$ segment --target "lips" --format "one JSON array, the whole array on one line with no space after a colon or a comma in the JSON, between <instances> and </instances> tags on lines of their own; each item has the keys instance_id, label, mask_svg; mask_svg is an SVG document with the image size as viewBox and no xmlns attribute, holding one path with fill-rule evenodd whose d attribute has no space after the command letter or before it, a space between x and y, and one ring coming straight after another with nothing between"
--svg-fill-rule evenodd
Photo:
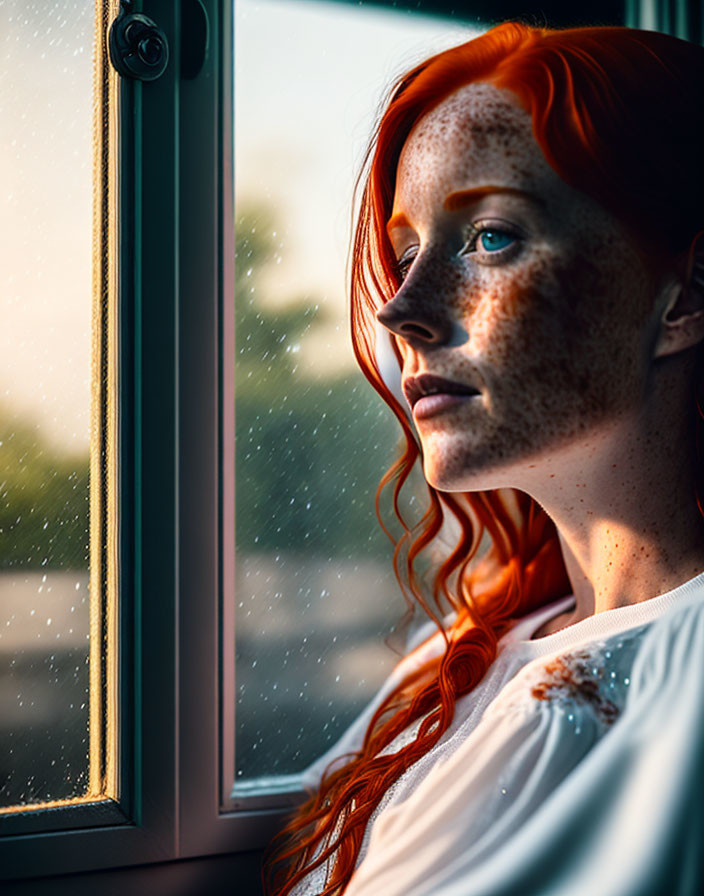
<instances>
[{"instance_id":1,"label":"lips","mask_svg":"<svg viewBox=\"0 0 704 896\"><path fill-rule=\"evenodd\" d=\"M413 377L408 377L403 384L403 391L411 407L414 408L417 402L429 396L449 395L454 396L472 396L480 394L478 389L470 386L443 378L433 374L426 373Z\"/></svg>"}]
</instances>

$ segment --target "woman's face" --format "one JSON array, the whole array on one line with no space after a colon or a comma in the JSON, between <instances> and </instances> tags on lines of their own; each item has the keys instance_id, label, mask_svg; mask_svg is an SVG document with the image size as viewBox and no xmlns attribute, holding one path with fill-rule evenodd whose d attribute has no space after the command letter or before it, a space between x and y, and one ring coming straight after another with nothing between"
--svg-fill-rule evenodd
<instances>
[{"instance_id":1,"label":"woman's face","mask_svg":"<svg viewBox=\"0 0 704 896\"><path fill-rule=\"evenodd\" d=\"M531 119L511 93L487 83L474 83L455 92L416 124L403 148L398 167L393 213L387 227L404 280L396 296L379 311L379 320L395 333L403 356L403 382L423 448L427 481L443 491L523 485L550 460L552 470L558 457L574 457L574 451L594 451L600 435L614 431L614 424L639 408L647 391L649 367L657 323L654 301L659 290L655 275L620 222L594 201L566 184L546 161L532 133Z\"/></svg>"}]
</instances>

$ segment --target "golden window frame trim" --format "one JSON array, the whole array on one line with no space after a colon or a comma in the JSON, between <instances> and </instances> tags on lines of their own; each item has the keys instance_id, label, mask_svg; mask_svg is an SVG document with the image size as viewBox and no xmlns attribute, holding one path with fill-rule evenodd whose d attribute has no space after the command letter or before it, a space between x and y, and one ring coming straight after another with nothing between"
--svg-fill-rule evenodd
<instances>
[{"instance_id":1,"label":"golden window frame trim","mask_svg":"<svg viewBox=\"0 0 704 896\"><path fill-rule=\"evenodd\" d=\"M90 633L89 784L86 796L88 800L119 798L118 751L118 547L116 510L118 488L117 457L118 414L117 385L118 335L117 305L118 289L118 119L119 77L110 63L107 44L110 25L119 12L119 0L96 0L96 36L94 62L94 146L93 251L90 476Z\"/></svg>"}]
</instances>

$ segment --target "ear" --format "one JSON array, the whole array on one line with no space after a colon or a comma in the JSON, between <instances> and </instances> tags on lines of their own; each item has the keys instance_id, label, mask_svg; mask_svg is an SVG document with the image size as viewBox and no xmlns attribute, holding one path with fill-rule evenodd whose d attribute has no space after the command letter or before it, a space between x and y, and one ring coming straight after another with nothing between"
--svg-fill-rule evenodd
<instances>
[{"instance_id":1,"label":"ear","mask_svg":"<svg viewBox=\"0 0 704 896\"><path fill-rule=\"evenodd\" d=\"M691 244L686 263L684 275L671 285L665 297L665 303L660 316L658 333L653 357L661 357L681 352L698 344L704 340L704 230L696 235Z\"/></svg>"}]
</instances>

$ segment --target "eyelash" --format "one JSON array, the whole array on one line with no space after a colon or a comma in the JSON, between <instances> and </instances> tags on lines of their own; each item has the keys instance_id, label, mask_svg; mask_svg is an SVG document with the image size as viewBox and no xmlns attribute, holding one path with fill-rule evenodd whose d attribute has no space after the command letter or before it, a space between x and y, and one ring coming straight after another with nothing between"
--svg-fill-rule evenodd
<instances>
[{"instance_id":1,"label":"eyelash","mask_svg":"<svg viewBox=\"0 0 704 896\"><path fill-rule=\"evenodd\" d=\"M398 278L400 282L404 281L417 255L417 250L409 255L408 251L402 255L396 264L396 270Z\"/></svg>"},{"instance_id":2,"label":"eyelash","mask_svg":"<svg viewBox=\"0 0 704 896\"><path fill-rule=\"evenodd\" d=\"M518 246L520 237L515 231L503 224L497 226L488 221L479 221L469 225L465 242L458 255L477 252L476 244L482 233L489 232L499 233L511 237L513 241L508 246L492 252L486 251L478 253L482 256L483 264L494 264L506 260L508 256L514 252ZM404 253L395 265L400 282L404 281L418 254L416 246L414 251Z\"/></svg>"}]
</instances>

